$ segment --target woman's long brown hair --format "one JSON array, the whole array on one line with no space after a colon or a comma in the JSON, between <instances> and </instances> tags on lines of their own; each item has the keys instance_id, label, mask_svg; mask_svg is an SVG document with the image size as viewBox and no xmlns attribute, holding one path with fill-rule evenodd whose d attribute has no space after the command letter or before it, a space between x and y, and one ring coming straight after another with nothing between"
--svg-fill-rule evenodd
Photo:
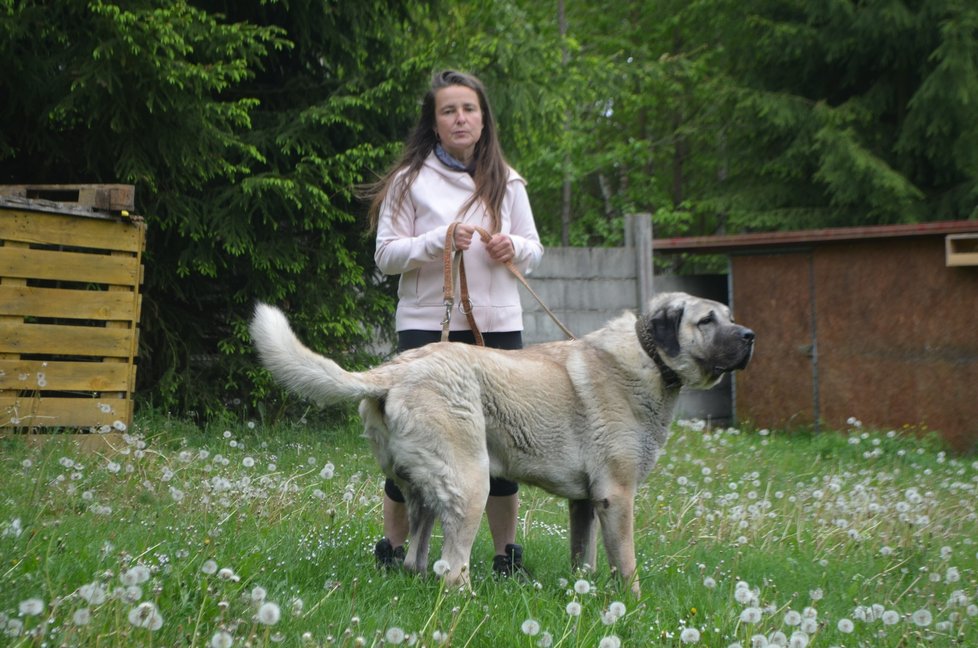
<instances>
[{"instance_id":1,"label":"woman's long brown hair","mask_svg":"<svg viewBox=\"0 0 978 648\"><path fill-rule=\"evenodd\" d=\"M492 233L500 230L500 212L508 177L508 166L502 153L497 130L484 85L477 77L466 73L450 70L435 73L423 99L418 122L406 140L404 151L395 164L375 183L367 187L365 194L370 200L369 217L371 232L376 229L382 204L390 194L393 200L393 213L397 213L403 204L409 189L424 163L437 144L435 106L435 95L441 89L452 86L465 86L475 91L479 99L483 122L483 129L474 151L475 169L473 175L476 188L474 194L463 206L458 216L462 217L478 200L484 204L490 216ZM404 174L398 178L403 169Z\"/></svg>"}]
</instances>

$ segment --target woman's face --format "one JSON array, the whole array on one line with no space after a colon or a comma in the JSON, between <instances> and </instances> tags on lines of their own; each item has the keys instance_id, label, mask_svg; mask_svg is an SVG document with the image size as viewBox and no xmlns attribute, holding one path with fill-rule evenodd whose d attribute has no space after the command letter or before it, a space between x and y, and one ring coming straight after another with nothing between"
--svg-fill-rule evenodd
<instances>
[{"instance_id":1,"label":"woman's face","mask_svg":"<svg viewBox=\"0 0 978 648\"><path fill-rule=\"evenodd\" d=\"M453 157L463 163L468 164L472 158L476 144L480 139L483 127L483 117L477 93L472 89L465 86L453 85L438 90L435 94L435 114L436 122L435 129L443 148Z\"/></svg>"}]
</instances>

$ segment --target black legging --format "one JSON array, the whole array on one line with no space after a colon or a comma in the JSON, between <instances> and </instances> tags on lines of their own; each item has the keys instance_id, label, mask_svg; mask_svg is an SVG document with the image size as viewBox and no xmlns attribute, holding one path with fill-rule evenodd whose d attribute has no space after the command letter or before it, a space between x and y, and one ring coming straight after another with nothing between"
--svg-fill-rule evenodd
<instances>
[{"instance_id":1,"label":"black legging","mask_svg":"<svg viewBox=\"0 0 978 648\"><path fill-rule=\"evenodd\" d=\"M441 340L441 331L412 330L398 331L398 352L421 347ZM509 332L487 332L482 334L486 346L492 348L514 350L523 348L521 331ZM518 483L500 478L490 477L489 496L511 496L518 492ZM392 479L386 478L384 490L387 496L395 502L404 502L404 496ZM470 344L475 344L474 334L470 331L450 331L449 341Z\"/></svg>"}]
</instances>

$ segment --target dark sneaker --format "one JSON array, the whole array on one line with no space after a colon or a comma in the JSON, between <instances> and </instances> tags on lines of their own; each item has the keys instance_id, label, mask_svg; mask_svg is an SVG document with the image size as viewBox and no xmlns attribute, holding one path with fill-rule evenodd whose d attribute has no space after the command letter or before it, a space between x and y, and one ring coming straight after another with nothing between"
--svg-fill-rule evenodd
<instances>
[{"instance_id":1,"label":"dark sneaker","mask_svg":"<svg viewBox=\"0 0 978 648\"><path fill-rule=\"evenodd\" d=\"M529 575L523 564L523 549L521 545L515 544L506 544L505 555L496 555L493 560L493 569L496 575L510 577L518 574Z\"/></svg>"},{"instance_id":2,"label":"dark sneaker","mask_svg":"<svg viewBox=\"0 0 978 648\"><path fill-rule=\"evenodd\" d=\"M383 538L375 545L374 554L378 568L382 568L386 569L391 568L398 567L403 563L405 556L405 548L401 546L394 548L387 538Z\"/></svg>"}]
</instances>

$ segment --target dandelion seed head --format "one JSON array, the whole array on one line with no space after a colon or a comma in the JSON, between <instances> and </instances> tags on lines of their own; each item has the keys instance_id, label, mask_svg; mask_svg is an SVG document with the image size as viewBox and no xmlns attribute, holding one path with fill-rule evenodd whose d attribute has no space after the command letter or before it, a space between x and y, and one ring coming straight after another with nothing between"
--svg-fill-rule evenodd
<instances>
[{"instance_id":1,"label":"dandelion seed head","mask_svg":"<svg viewBox=\"0 0 978 648\"><path fill-rule=\"evenodd\" d=\"M843 618L838 621L837 626L839 631L845 634L851 634L854 630L854 623L849 618Z\"/></svg>"},{"instance_id":2,"label":"dandelion seed head","mask_svg":"<svg viewBox=\"0 0 978 648\"><path fill-rule=\"evenodd\" d=\"M399 645L405 641L406 635L404 631L399 627L394 626L387 629L385 633L385 640L388 644Z\"/></svg>"},{"instance_id":3,"label":"dandelion seed head","mask_svg":"<svg viewBox=\"0 0 978 648\"><path fill-rule=\"evenodd\" d=\"M231 634L223 630L219 630L212 637L210 643L211 648L231 648L233 644L233 638Z\"/></svg>"},{"instance_id":4,"label":"dandelion seed head","mask_svg":"<svg viewBox=\"0 0 978 648\"><path fill-rule=\"evenodd\" d=\"M446 560L440 559L434 563L433 568L434 573L439 577L443 577L451 570L451 566Z\"/></svg>"},{"instance_id":5,"label":"dandelion seed head","mask_svg":"<svg viewBox=\"0 0 978 648\"><path fill-rule=\"evenodd\" d=\"M45 607L44 601L39 598L29 598L19 602L18 609L20 616L35 616L39 615L44 611Z\"/></svg>"},{"instance_id":6,"label":"dandelion seed head","mask_svg":"<svg viewBox=\"0 0 978 648\"><path fill-rule=\"evenodd\" d=\"M280 619L281 615L281 611L278 605L273 602L264 602L259 608L256 617L257 621L264 625L275 625Z\"/></svg>"},{"instance_id":7,"label":"dandelion seed head","mask_svg":"<svg viewBox=\"0 0 978 648\"><path fill-rule=\"evenodd\" d=\"M521 625L521 631L525 634L529 636L535 636L540 633L541 628L539 622L534 619L526 619Z\"/></svg>"},{"instance_id":8,"label":"dandelion seed head","mask_svg":"<svg viewBox=\"0 0 978 648\"><path fill-rule=\"evenodd\" d=\"M699 642L700 638L700 633L698 629L690 627L683 629L680 635L680 641L685 644L694 644Z\"/></svg>"},{"instance_id":9,"label":"dandelion seed head","mask_svg":"<svg viewBox=\"0 0 978 648\"><path fill-rule=\"evenodd\" d=\"M151 631L155 631L161 628L163 624L163 618L159 611L154 603L147 601L140 604L131 610L128 615L128 619L131 625L141 628L147 629Z\"/></svg>"},{"instance_id":10,"label":"dandelion seed head","mask_svg":"<svg viewBox=\"0 0 978 648\"><path fill-rule=\"evenodd\" d=\"M921 608L912 613L911 620L914 624L920 627L928 627L933 621L933 617L930 611L925 608Z\"/></svg>"},{"instance_id":11,"label":"dandelion seed head","mask_svg":"<svg viewBox=\"0 0 978 648\"><path fill-rule=\"evenodd\" d=\"M620 648L621 644L620 638L615 635L609 635L602 638L598 644L599 648Z\"/></svg>"},{"instance_id":12,"label":"dandelion seed head","mask_svg":"<svg viewBox=\"0 0 978 648\"><path fill-rule=\"evenodd\" d=\"M613 614L617 618L621 618L626 615L627 609L624 603L619 601L613 601L608 608L609 613Z\"/></svg>"},{"instance_id":13,"label":"dandelion seed head","mask_svg":"<svg viewBox=\"0 0 978 648\"><path fill-rule=\"evenodd\" d=\"M571 601L566 606L565 610L568 615L572 617L579 617L582 611L582 607L580 603L576 601Z\"/></svg>"},{"instance_id":14,"label":"dandelion seed head","mask_svg":"<svg viewBox=\"0 0 978 648\"><path fill-rule=\"evenodd\" d=\"M591 589L591 585L587 580L583 579L578 579L574 584L574 590L577 594L584 595L588 594Z\"/></svg>"},{"instance_id":15,"label":"dandelion seed head","mask_svg":"<svg viewBox=\"0 0 978 648\"><path fill-rule=\"evenodd\" d=\"M91 620L91 616L90 609L86 607L80 608L74 611L72 615L72 623L77 626L81 626L88 625Z\"/></svg>"},{"instance_id":16,"label":"dandelion seed head","mask_svg":"<svg viewBox=\"0 0 978 648\"><path fill-rule=\"evenodd\" d=\"M739 618L742 623L753 624L759 623L762 618L762 612L760 608L751 606L744 609L741 613Z\"/></svg>"}]
</instances>

